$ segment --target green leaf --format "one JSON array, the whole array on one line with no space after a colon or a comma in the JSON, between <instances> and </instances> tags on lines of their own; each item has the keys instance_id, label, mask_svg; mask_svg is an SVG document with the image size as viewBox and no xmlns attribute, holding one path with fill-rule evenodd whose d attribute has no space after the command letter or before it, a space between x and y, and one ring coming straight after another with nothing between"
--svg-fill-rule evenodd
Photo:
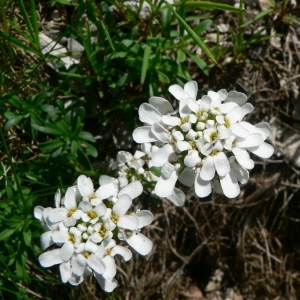
<instances>
[{"instance_id":1,"label":"green leaf","mask_svg":"<svg viewBox=\"0 0 300 300\"><path fill-rule=\"evenodd\" d=\"M233 12L238 12L242 11L240 9L230 5L219 3L210 2L204 1L186 1L185 3L185 7L194 9L197 8L205 10L216 9L228 11ZM177 3L173 4L174 7L179 6L181 5L181 1Z\"/></svg>"},{"instance_id":2,"label":"green leaf","mask_svg":"<svg viewBox=\"0 0 300 300\"><path fill-rule=\"evenodd\" d=\"M160 177L161 175L161 173L162 167L151 167L150 170L155 176Z\"/></svg>"},{"instance_id":3,"label":"green leaf","mask_svg":"<svg viewBox=\"0 0 300 300\"><path fill-rule=\"evenodd\" d=\"M18 124L20 120L25 116L21 115L14 115L16 116L12 118L7 121L5 125L5 130L9 130L12 127Z\"/></svg>"},{"instance_id":4,"label":"green leaf","mask_svg":"<svg viewBox=\"0 0 300 300\"><path fill-rule=\"evenodd\" d=\"M129 73L126 73L122 75L122 77L118 80L117 85L119 87L120 87L124 86L127 80Z\"/></svg>"},{"instance_id":5,"label":"green leaf","mask_svg":"<svg viewBox=\"0 0 300 300\"><path fill-rule=\"evenodd\" d=\"M23 102L16 96L12 96L8 101L9 103L19 109L22 109L23 107Z\"/></svg>"},{"instance_id":6,"label":"green leaf","mask_svg":"<svg viewBox=\"0 0 300 300\"><path fill-rule=\"evenodd\" d=\"M91 155L92 157L96 157L98 156L98 152L97 152L96 148L89 144L85 144L86 146L86 151L87 155Z\"/></svg>"},{"instance_id":7,"label":"green leaf","mask_svg":"<svg viewBox=\"0 0 300 300\"><path fill-rule=\"evenodd\" d=\"M212 53L209 49L205 44L192 29L176 12L171 5L166 2L165 4L170 8L174 15L177 19L182 25L196 43L206 54L216 65L217 63Z\"/></svg>"},{"instance_id":8,"label":"green leaf","mask_svg":"<svg viewBox=\"0 0 300 300\"><path fill-rule=\"evenodd\" d=\"M51 124L50 123L46 124L46 127L44 126L39 125L33 122L32 123L32 127L39 131L44 132L42 133L57 135L61 135L62 133L55 125Z\"/></svg>"},{"instance_id":9,"label":"green leaf","mask_svg":"<svg viewBox=\"0 0 300 300\"><path fill-rule=\"evenodd\" d=\"M203 33L210 28L213 22L212 20L208 19L201 22L201 23L194 28L195 33L197 33L199 35Z\"/></svg>"},{"instance_id":10,"label":"green leaf","mask_svg":"<svg viewBox=\"0 0 300 300\"><path fill-rule=\"evenodd\" d=\"M266 15L269 14L269 13L274 11L274 9L269 9L265 11L263 11L261 12L256 15L253 19L248 21L241 25L242 29L243 28L262 18Z\"/></svg>"},{"instance_id":11,"label":"green leaf","mask_svg":"<svg viewBox=\"0 0 300 300\"><path fill-rule=\"evenodd\" d=\"M199 56L195 55L188 51L186 51L189 56L199 67L204 73L204 74L208 76L209 75L209 71L207 65Z\"/></svg>"},{"instance_id":12,"label":"green leaf","mask_svg":"<svg viewBox=\"0 0 300 300\"><path fill-rule=\"evenodd\" d=\"M78 138L89 141L90 142L94 142L96 141L94 137L91 133L85 131L81 131L78 136Z\"/></svg>"},{"instance_id":13,"label":"green leaf","mask_svg":"<svg viewBox=\"0 0 300 300\"><path fill-rule=\"evenodd\" d=\"M161 82L165 84L169 84L170 82L170 81L169 77L165 74L161 72L158 70L156 70L158 77Z\"/></svg>"},{"instance_id":14,"label":"green leaf","mask_svg":"<svg viewBox=\"0 0 300 300\"><path fill-rule=\"evenodd\" d=\"M78 145L77 141L72 141L71 144L71 154L75 155L75 157L78 149Z\"/></svg>"},{"instance_id":15,"label":"green leaf","mask_svg":"<svg viewBox=\"0 0 300 300\"><path fill-rule=\"evenodd\" d=\"M146 44L145 49L143 59L141 75L141 79L140 80L141 84L143 84L145 80L148 68L148 65L151 52L151 46L147 45Z\"/></svg>"},{"instance_id":16,"label":"green leaf","mask_svg":"<svg viewBox=\"0 0 300 300\"><path fill-rule=\"evenodd\" d=\"M53 150L61 147L66 143L60 139L55 139L50 141L44 142L39 144L39 148L44 152L45 151L53 151Z\"/></svg>"},{"instance_id":17,"label":"green leaf","mask_svg":"<svg viewBox=\"0 0 300 300\"><path fill-rule=\"evenodd\" d=\"M0 241L2 241L10 237L15 231L15 229L4 229L0 234Z\"/></svg>"},{"instance_id":18,"label":"green leaf","mask_svg":"<svg viewBox=\"0 0 300 300\"><path fill-rule=\"evenodd\" d=\"M113 42L110 36L109 31L106 26L104 22L101 19L100 21L100 25L101 23L104 32L112 50L115 51L115 46L114 48Z\"/></svg>"},{"instance_id":19,"label":"green leaf","mask_svg":"<svg viewBox=\"0 0 300 300\"><path fill-rule=\"evenodd\" d=\"M24 241L27 246L31 246L31 242L32 236L31 231L27 228L23 230L23 235Z\"/></svg>"},{"instance_id":20,"label":"green leaf","mask_svg":"<svg viewBox=\"0 0 300 300\"><path fill-rule=\"evenodd\" d=\"M184 62L186 60L186 56L184 52L184 50L183 52L180 48L177 53L177 58L179 62Z\"/></svg>"},{"instance_id":21,"label":"green leaf","mask_svg":"<svg viewBox=\"0 0 300 300\"><path fill-rule=\"evenodd\" d=\"M13 118L14 116L15 118L15 113L11 112L13 111L8 110L4 112L4 115L7 120L8 118L8 120Z\"/></svg>"}]
</instances>

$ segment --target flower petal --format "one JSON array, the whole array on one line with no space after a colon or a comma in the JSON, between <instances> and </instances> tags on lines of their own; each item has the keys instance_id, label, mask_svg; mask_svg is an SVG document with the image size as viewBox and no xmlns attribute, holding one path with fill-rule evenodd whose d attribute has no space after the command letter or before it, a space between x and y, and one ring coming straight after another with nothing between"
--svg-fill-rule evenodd
<instances>
[{"instance_id":1,"label":"flower petal","mask_svg":"<svg viewBox=\"0 0 300 300\"><path fill-rule=\"evenodd\" d=\"M175 170L169 178L164 177L166 176L161 176L156 184L155 189L155 194L160 197L167 197L171 196L175 186L175 184L178 178L177 172Z\"/></svg>"},{"instance_id":2,"label":"flower petal","mask_svg":"<svg viewBox=\"0 0 300 300\"><path fill-rule=\"evenodd\" d=\"M42 267L50 267L54 265L62 263L63 261L60 256L60 249L55 249L43 253L40 255L38 259Z\"/></svg>"},{"instance_id":3,"label":"flower petal","mask_svg":"<svg viewBox=\"0 0 300 300\"><path fill-rule=\"evenodd\" d=\"M207 181L212 180L215 174L215 167L214 160L212 156L207 156L203 161L203 165L200 172L200 175L202 179Z\"/></svg>"},{"instance_id":4,"label":"flower petal","mask_svg":"<svg viewBox=\"0 0 300 300\"><path fill-rule=\"evenodd\" d=\"M95 196L101 200L106 199L114 194L115 190L115 186L114 183L111 182L104 185L101 185L97 190L95 194L97 195Z\"/></svg>"},{"instance_id":5,"label":"flower petal","mask_svg":"<svg viewBox=\"0 0 300 300\"><path fill-rule=\"evenodd\" d=\"M219 176L223 176L230 172L230 165L227 157L224 152L219 152L218 154L214 156L214 161L216 170Z\"/></svg>"},{"instance_id":6,"label":"flower petal","mask_svg":"<svg viewBox=\"0 0 300 300\"><path fill-rule=\"evenodd\" d=\"M52 231L49 231L45 232L41 235L40 240L42 249L44 250L53 244L54 242L52 238Z\"/></svg>"},{"instance_id":7,"label":"flower petal","mask_svg":"<svg viewBox=\"0 0 300 300\"><path fill-rule=\"evenodd\" d=\"M81 254L78 254L72 261L72 269L74 274L78 276L82 276L85 271L87 262L86 258Z\"/></svg>"},{"instance_id":8,"label":"flower petal","mask_svg":"<svg viewBox=\"0 0 300 300\"><path fill-rule=\"evenodd\" d=\"M170 135L169 131L164 128L164 127L157 123L154 123L151 129L152 133L156 136L159 141L166 143L168 143L169 139L170 139Z\"/></svg>"},{"instance_id":9,"label":"flower petal","mask_svg":"<svg viewBox=\"0 0 300 300\"><path fill-rule=\"evenodd\" d=\"M71 262L69 261L65 262L64 262L60 264L59 268L61 276L61 279L63 283L64 283L68 282L71 276Z\"/></svg>"},{"instance_id":10,"label":"flower petal","mask_svg":"<svg viewBox=\"0 0 300 300\"><path fill-rule=\"evenodd\" d=\"M254 161L250 158L249 154L246 150L235 147L232 150L232 151L235 156L235 157L239 164L247 169L252 169L254 166Z\"/></svg>"},{"instance_id":11,"label":"flower petal","mask_svg":"<svg viewBox=\"0 0 300 300\"><path fill-rule=\"evenodd\" d=\"M61 250L60 253L61 258L66 262L67 261L69 261L72 256L74 252L74 246L71 241L67 241L60 249Z\"/></svg>"},{"instance_id":12,"label":"flower petal","mask_svg":"<svg viewBox=\"0 0 300 300\"><path fill-rule=\"evenodd\" d=\"M102 259L104 264L105 264L105 272L103 272L102 276L105 278L113 278L116 274L116 267L115 260L112 256L108 255ZM113 247L112 251L114 249Z\"/></svg>"},{"instance_id":13,"label":"flower petal","mask_svg":"<svg viewBox=\"0 0 300 300\"><path fill-rule=\"evenodd\" d=\"M179 206L183 206L185 202L186 197L184 193L179 189L175 187L171 195L166 198L171 201L174 205Z\"/></svg>"},{"instance_id":14,"label":"flower petal","mask_svg":"<svg viewBox=\"0 0 300 300\"><path fill-rule=\"evenodd\" d=\"M132 252L128 249L122 246L118 245L116 245L116 246L112 248L112 250L111 255L113 256L117 255L121 255L125 261L129 261L132 257Z\"/></svg>"},{"instance_id":15,"label":"flower petal","mask_svg":"<svg viewBox=\"0 0 300 300\"><path fill-rule=\"evenodd\" d=\"M109 279L105 279L103 276L96 273L94 273L94 275L99 284L104 291L108 292L112 292L117 286L118 285L116 280L114 279L116 278Z\"/></svg>"},{"instance_id":16,"label":"flower petal","mask_svg":"<svg viewBox=\"0 0 300 300\"><path fill-rule=\"evenodd\" d=\"M138 217L139 223L138 228L143 228L143 227L148 225L152 223L153 219L153 215L150 211L146 210L140 210L136 212L136 216Z\"/></svg>"},{"instance_id":17,"label":"flower petal","mask_svg":"<svg viewBox=\"0 0 300 300\"><path fill-rule=\"evenodd\" d=\"M238 183L237 180L233 174L233 172L230 172L224 176L220 176L220 182L224 195L229 198L234 198L238 196L240 192L240 188Z\"/></svg>"},{"instance_id":18,"label":"flower petal","mask_svg":"<svg viewBox=\"0 0 300 300\"><path fill-rule=\"evenodd\" d=\"M272 156L274 152L274 147L271 145L267 143L263 142L259 147L252 149L254 148L252 148L247 149L252 152L254 154L260 157L264 158L268 158Z\"/></svg>"},{"instance_id":19,"label":"flower petal","mask_svg":"<svg viewBox=\"0 0 300 300\"><path fill-rule=\"evenodd\" d=\"M197 196L202 198L203 197L207 197L212 192L211 183L210 181L206 181L201 178L199 173L197 173L197 175L195 179L195 192Z\"/></svg>"},{"instance_id":20,"label":"flower petal","mask_svg":"<svg viewBox=\"0 0 300 300\"><path fill-rule=\"evenodd\" d=\"M77 208L77 204L76 200L75 193L74 189L71 187L72 188L68 188L66 194L65 193L64 205L68 210L72 209Z\"/></svg>"},{"instance_id":21,"label":"flower petal","mask_svg":"<svg viewBox=\"0 0 300 300\"><path fill-rule=\"evenodd\" d=\"M195 180L196 174L196 172L191 168L186 167L180 174L178 180L183 184L189 187L193 186Z\"/></svg>"},{"instance_id":22,"label":"flower petal","mask_svg":"<svg viewBox=\"0 0 300 300\"><path fill-rule=\"evenodd\" d=\"M163 114L167 114L173 112L174 110L171 104L168 100L165 99L160 97L154 97L156 96L149 98L149 103L155 107L157 109Z\"/></svg>"},{"instance_id":23,"label":"flower petal","mask_svg":"<svg viewBox=\"0 0 300 300\"><path fill-rule=\"evenodd\" d=\"M105 272L105 265L102 260L102 259L97 256L98 255L92 254L88 257L87 263L96 273L101 274Z\"/></svg>"},{"instance_id":24,"label":"flower petal","mask_svg":"<svg viewBox=\"0 0 300 300\"><path fill-rule=\"evenodd\" d=\"M147 103L142 103L144 104L140 105L138 112L140 121L152 125L155 123L160 121L162 116L162 115L156 108L151 105Z\"/></svg>"},{"instance_id":25,"label":"flower petal","mask_svg":"<svg viewBox=\"0 0 300 300\"><path fill-rule=\"evenodd\" d=\"M48 217L51 222L58 222L62 221L67 218L67 209L63 207L59 208L55 208L50 211Z\"/></svg>"},{"instance_id":26,"label":"flower petal","mask_svg":"<svg viewBox=\"0 0 300 300\"><path fill-rule=\"evenodd\" d=\"M182 89L182 87L177 84L173 84L175 85L170 86L168 90L169 90L169 91L176 99L180 101L181 100L185 98L189 98L190 96L187 92Z\"/></svg>"},{"instance_id":27,"label":"flower petal","mask_svg":"<svg viewBox=\"0 0 300 300\"><path fill-rule=\"evenodd\" d=\"M114 205L113 208L113 212L118 214L120 215L124 215L128 210L132 203L132 200L129 195L125 194L124 194L120 196L118 200Z\"/></svg>"},{"instance_id":28,"label":"flower petal","mask_svg":"<svg viewBox=\"0 0 300 300\"><path fill-rule=\"evenodd\" d=\"M153 134L151 130L151 126L143 126L136 128L133 132L133 138L136 143L138 143L153 142L158 141L157 137Z\"/></svg>"},{"instance_id":29,"label":"flower petal","mask_svg":"<svg viewBox=\"0 0 300 300\"><path fill-rule=\"evenodd\" d=\"M235 91L230 91L227 97L224 102L229 102L231 101L236 103L240 106L241 106L247 102L247 96L243 93Z\"/></svg>"},{"instance_id":30,"label":"flower petal","mask_svg":"<svg viewBox=\"0 0 300 300\"><path fill-rule=\"evenodd\" d=\"M117 224L118 227L127 229L131 230L135 230L137 229L139 225L139 221L137 217L133 215L123 215L122 217L121 215Z\"/></svg>"},{"instance_id":31,"label":"flower petal","mask_svg":"<svg viewBox=\"0 0 300 300\"><path fill-rule=\"evenodd\" d=\"M94 186L92 181L91 178L87 177L84 175L80 175L77 180L77 186L79 190L81 195L84 197L89 197L94 191Z\"/></svg>"},{"instance_id":32,"label":"flower petal","mask_svg":"<svg viewBox=\"0 0 300 300\"><path fill-rule=\"evenodd\" d=\"M235 144L237 146L235 147L246 149L250 147L257 147L263 143L264 139L262 135L258 133L251 133L253 134L249 134L245 139L241 140L237 140Z\"/></svg>"},{"instance_id":33,"label":"flower petal","mask_svg":"<svg viewBox=\"0 0 300 300\"><path fill-rule=\"evenodd\" d=\"M131 236L126 239L127 243L133 248L140 254L142 255L146 255L150 253L152 249L153 245L152 241L141 233L133 233Z\"/></svg>"},{"instance_id":34,"label":"flower petal","mask_svg":"<svg viewBox=\"0 0 300 300\"><path fill-rule=\"evenodd\" d=\"M187 82L184 86L184 91L188 93L191 98L196 99L198 91L198 85L196 81L191 81Z\"/></svg>"},{"instance_id":35,"label":"flower petal","mask_svg":"<svg viewBox=\"0 0 300 300\"><path fill-rule=\"evenodd\" d=\"M125 194L130 196L131 199L134 199L142 194L143 190L143 186L140 181L136 180L137 181L133 181L123 188L120 191L118 195L119 197Z\"/></svg>"}]
</instances>

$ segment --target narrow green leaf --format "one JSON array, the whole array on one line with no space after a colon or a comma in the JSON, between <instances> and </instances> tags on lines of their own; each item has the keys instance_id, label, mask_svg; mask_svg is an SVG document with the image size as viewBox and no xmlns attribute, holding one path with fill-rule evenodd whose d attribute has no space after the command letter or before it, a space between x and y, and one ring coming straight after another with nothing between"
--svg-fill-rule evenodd
<instances>
[{"instance_id":1,"label":"narrow green leaf","mask_svg":"<svg viewBox=\"0 0 300 300\"><path fill-rule=\"evenodd\" d=\"M19 121L25 116L21 115L14 115L16 116L12 118L7 121L5 125L5 130L8 130L19 123Z\"/></svg>"},{"instance_id":2,"label":"narrow green leaf","mask_svg":"<svg viewBox=\"0 0 300 300\"><path fill-rule=\"evenodd\" d=\"M178 15L171 5L166 2L166 5L170 8L174 15L177 19L183 26L187 32L191 35L192 38L196 43L207 55L216 65L217 63L212 53L209 49L205 44L198 36L188 24Z\"/></svg>"},{"instance_id":3,"label":"narrow green leaf","mask_svg":"<svg viewBox=\"0 0 300 300\"><path fill-rule=\"evenodd\" d=\"M35 35L32 27L31 22L27 13L26 9L22 0L17 0L17 1L19 5L20 11L23 17L25 23L32 39L31 43L32 42L35 43Z\"/></svg>"},{"instance_id":4,"label":"narrow green leaf","mask_svg":"<svg viewBox=\"0 0 300 300\"><path fill-rule=\"evenodd\" d=\"M78 138L89 141L90 142L95 142L95 140L94 136L90 133L85 131L81 131L78 136Z\"/></svg>"},{"instance_id":5,"label":"narrow green leaf","mask_svg":"<svg viewBox=\"0 0 300 300\"><path fill-rule=\"evenodd\" d=\"M233 12L238 12L242 11L240 9L230 5L219 3L210 2L204 1L186 1L185 3L185 7L188 8L194 8L192 9L199 8L205 10L216 9L228 11ZM180 6L181 4L182 3L178 2L174 4L172 5L174 6Z\"/></svg>"},{"instance_id":6,"label":"narrow green leaf","mask_svg":"<svg viewBox=\"0 0 300 300\"><path fill-rule=\"evenodd\" d=\"M15 229L4 229L0 234L0 241L2 241L8 238L14 233Z\"/></svg>"},{"instance_id":7,"label":"narrow green leaf","mask_svg":"<svg viewBox=\"0 0 300 300\"><path fill-rule=\"evenodd\" d=\"M36 47L36 49L39 49L40 51L39 31L39 24L38 20L37 15L35 4L35 0L30 0L30 10L32 22L33 27L34 31L34 43Z\"/></svg>"},{"instance_id":8,"label":"narrow green leaf","mask_svg":"<svg viewBox=\"0 0 300 300\"><path fill-rule=\"evenodd\" d=\"M53 125L46 124L46 127L44 126L39 125L33 122L32 123L32 127L39 131L44 132L42 133L57 135L61 135L62 133L57 127L53 127Z\"/></svg>"},{"instance_id":9,"label":"narrow green leaf","mask_svg":"<svg viewBox=\"0 0 300 300\"><path fill-rule=\"evenodd\" d=\"M141 75L141 79L140 80L141 84L143 84L145 80L148 68L148 65L151 52L151 46L147 45L146 44L145 49L143 59Z\"/></svg>"},{"instance_id":10,"label":"narrow green leaf","mask_svg":"<svg viewBox=\"0 0 300 300\"><path fill-rule=\"evenodd\" d=\"M19 41L15 39L11 36L6 34L2 31L0 29L0 37L4 38L6 40L15 46L26 51L30 53L37 54L37 52L33 49L24 44Z\"/></svg>"},{"instance_id":11,"label":"narrow green leaf","mask_svg":"<svg viewBox=\"0 0 300 300\"><path fill-rule=\"evenodd\" d=\"M100 22L102 26L104 32L112 50L115 51L115 48L113 42L111 38L108 30L105 24L101 19Z\"/></svg>"},{"instance_id":12,"label":"narrow green leaf","mask_svg":"<svg viewBox=\"0 0 300 300\"><path fill-rule=\"evenodd\" d=\"M191 59L195 62L204 73L207 77L209 75L209 71L206 63L198 56L191 53L187 51L187 53Z\"/></svg>"},{"instance_id":13,"label":"narrow green leaf","mask_svg":"<svg viewBox=\"0 0 300 300\"><path fill-rule=\"evenodd\" d=\"M53 151L53 150L61 147L66 143L60 139L55 139L50 141L44 142L39 144L39 148L43 151Z\"/></svg>"},{"instance_id":14,"label":"narrow green leaf","mask_svg":"<svg viewBox=\"0 0 300 300\"><path fill-rule=\"evenodd\" d=\"M263 11L261 12L256 15L253 19L246 22L241 25L242 29L243 28L262 18L266 15L270 14L269 13L274 11L274 9L269 9L265 11Z\"/></svg>"},{"instance_id":15,"label":"narrow green leaf","mask_svg":"<svg viewBox=\"0 0 300 300\"><path fill-rule=\"evenodd\" d=\"M31 240L32 236L31 231L27 228L23 230L23 235L24 241L27 246L31 246Z\"/></svg>"}]
</instances>

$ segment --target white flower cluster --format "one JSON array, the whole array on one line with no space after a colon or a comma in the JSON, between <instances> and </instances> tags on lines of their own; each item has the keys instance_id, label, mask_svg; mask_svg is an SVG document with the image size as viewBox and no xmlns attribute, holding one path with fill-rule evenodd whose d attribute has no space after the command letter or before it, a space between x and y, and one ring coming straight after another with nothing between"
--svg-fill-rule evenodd
<instances>
[{"instance_id":1,"label":"white flower cluster","mask_svg":"<svg viewBox=\"0 0 300 300\"><path fill-rule=\"evenodd\" d=\"M137 150L133 156L130 152L124 151L119 151L117 155L117 159L110 165L111 169L118 169L118 180L121 187L133 181L140 181L144 186L146 182L156 182L160 179L152 172L151 167L153 167L151 158L153 147L150 143L144 143L141 148L142 151ZM177 206L182 206L185 201L185 194L178 188L174 187L172 193L165 197ZM153 190L152 192L154 195L155 193Z\"/></svg>"},{"instance_id":2,"label":"white flower cluster","mask_svg":"<svg viewBox=\"0 0 300 300\"><path fill-rule=\"evenodd\" d=\"M152 212L145 210L139 210L135 212L128 212L133 200L142 193L143 187L139 181L134 181L121 187L117 179L107 176L100 176L100 187L95 191L91 179L82 174L77 180L77 185L68 188L64 198L62 198L59 189L55 197L55 208L36 206L34 210L35 217L40 220L46 231L41 237L41 244L43 251L51 246L52 250L42 253L39 257L40 264L44 267L48 267L58 264L63 283L68 282L73 285L78 285L88 276L93 274L103 289L108 292L112 292L117 285L115 278L116 272L115 255L121 255L126 262L133 256L129 248L117 244L116 239L123 241L133 248L141 255L147 255L152 249L152 241L140 232L141 228L150 224L153 219Z\"/></svg>"},{"instance_id":3,"label":"white flower cluster","mask_svg":"<svg viewBox=\"0 0 300 300\"><path fill-rule=\"evenodd\" d=\"M169 87L169 91L179 102L179 110L175 112L169 101L160 97L151 97L148 103L142 104L139 108L139 119L146 124L133 130L133 138L138 143L153 143L151 150L151 166L161 167L161 174L155 186L155 193L160 197L168 197L173 194L177 180L189 187L194 186L196 194L200 197L206 197L214 190L225 195L230 198L236 197L240 192L239 183L244 184L249 180L249 170L254 167L254 162L250 157L249 152L263 158L269 158L274 152L273 146L265 142L271 131L270 125L265 122L253 125L243 120L244 116L253 111L253 106L247 102L247 95L234 91L227 92L223 89L216 92L210 91L200 99L197 99L198 87L196 81L189 81L183 88L176 84Z\"/></svg>"}]
</instances>

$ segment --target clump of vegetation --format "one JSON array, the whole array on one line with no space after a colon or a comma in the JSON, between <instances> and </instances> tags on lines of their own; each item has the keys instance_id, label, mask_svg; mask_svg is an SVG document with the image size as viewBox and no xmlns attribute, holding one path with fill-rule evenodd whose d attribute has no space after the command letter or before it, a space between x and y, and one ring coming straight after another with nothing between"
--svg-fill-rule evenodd
<instances>
[{"instance_id":1,"label":"clump of vegetation","mask_svg":"<svg viewBox=\"0 0 300 300\"><path fill-rule=\"evenodd\" d=\"M130 1L46 1L39 3L33 0L5 1L1 2L0 23L0 151L1 155L0 174L0 267L0 295L2 299L53 299L57 292L66 299L155 299L187 299L192 296L225 299L230 291L247 299L296 298L300 292L299 243L299 165L290 140L299 140L299 54L297 48L300 43L298 8L293 1L270 1L265 8L260 1L249 4L241 0L234 5L202 1L138 1L134 4ZM120 149L134 152L137 148L132 139L132 131L140 125L137 108L152 95L166 97L168 87L173 84L183 84L194 79L200 88L201 95L210 90L228 89L246 93L256 110L246 118L254 123L263 121L271 123L273 133L269 139L275 148L275 154L269 160L257 160L248 184L242 188L239 197L230 200L215 193L201 200L188 188L182 187L187 197L185 207L178 207L144 193L135 204L135 209L150 209L154 216L154 222L143 232L153 240L153 251L143 259L135 255L127 265L118 263L118 287L111 295L101 291L92 277L76 288L62 283L57 268L43 269L36 258L43 252L39 245L43 228L33 214L35 206L53 206L54 193L59 187L64 194L82 173L98 182L99 176L113 174L109 167ZM215 276L217 269L222 271L221 279Z\"/></svg>"}]
</instances>

